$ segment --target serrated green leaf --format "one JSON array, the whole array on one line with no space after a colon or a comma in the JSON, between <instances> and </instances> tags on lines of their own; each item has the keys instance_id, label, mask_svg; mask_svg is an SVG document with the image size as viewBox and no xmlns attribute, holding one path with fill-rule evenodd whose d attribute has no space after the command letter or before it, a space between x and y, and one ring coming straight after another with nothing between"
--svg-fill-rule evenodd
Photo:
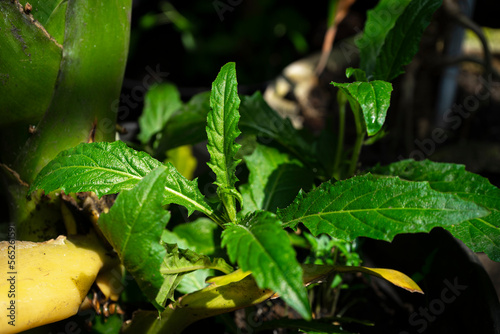
<instances>
[{"instance_id":1,"label":"serrated green leaf","mask_svg":"<svg viewBox=\"0 0 500 334\"><path fill-rule=\"evenodd\" d=\"M367 18L362 37L354 42L359 49L360 53L360 68L365 71L368 76L372 76L379 54L388 33L394 26L397 20L411 0L381 0L374 9L367 12Z\"/></svg>"},{"instance_id":2,"label":"serrated green leaf","mask_svg":"<svg viewBox=\"0 0 500 334\"><path fill-rule=\"evenodd\" d=\"M237 144L235 140L240 133L238 126L238 122L240 117L238 112L240 101L237 92L236 72L234 63L228 63L222 67L216 79L213 83L210 98L210 105L211 109L207 116L207 125L206 129L208 141L207 148L211 158L207 164L216 175L216 179L214 183L218 186L217 193L225 208L228 220L234 222L236 219L235 197L241 201L241 196L236 190L234 186L237 180L235 171L239 161L235 157L241 145Z\"/></svg>"},{"instance_id":3,"label":"serrated green leaf","mask_svg":"<svg viewBox=\"0 0 500 334\"><path fill-rule=\"evenodd\" d=\"M67 193L94 191L99 197L103 195L117 193L123 190L132 188L146 175L162 164L145 153L134 150L121 141L110 143L104 142L84 143L60 153L42 169L29 189L29 194L37 189L42 189L47 193L60 189Z\"/></svg>"},{"instance_id":4,"label":"serrated green leaf","mask_svg":"<svg viewBox=\"0 0 500 334\"><path fill-rule=\"evenodd\" d=\"M311 312L305 288L302 283L302 270L296 259L296 255L286 232L282 229L280 221L271 212L260 211L246 216L239 225L229 225L222 235L222 243L223 247L227 246L228 254L232 262L236 261L243 271L251 271L259 287L271 289L279 293L285 302L296 310L302 316L307 319L311 319Z\"/></svg>"},{"instance_id":5,"label":"serrated green leaf","mask_svg":"<svg viewBox=\"0 0 500 334\"><path fill-rule=\"evenodd\" d=\"M165 243L176 243L181 248L188 248L198 253L210 256L222 256L222 250L220 247L220 230L218 225L211 220L206 218L198 218L197 220L184 224L180 224L174 227L172 231L164 230L162 237L162 241Z\"/></svg>"},{"instance_id":6,"label":"serrated green leaf","mask_svg":"<svg viewBox=\"0 0 500 334\"><path fill-rule=\"evenodd\" d=\"M166 253L164 248L160 243L162 231L170 218L170 214L162 207L164 200L165 177L168 172L165 167L160 166L146 176L131 190L122 191L108 213L100 216L98 224L105 237L114 248L128 272L132 274L141 289L150 301L155 301L163 283L163 278L160 272L160 268Z\"/></svg>"},{"instance_id":7,"label":"serrated green leaf","mask_svg":"<svg viewBox=\"0 0 500 334\"><path fill-rule=\"evenodd\" d=\"M235 171L238 161L234 158L240 147L235 141L240 133L238 126L239 115L238 110L240 102L237 92L236 72L234 63L229 63L223 66L212 86L212 92L210 98L210 105L211 109L207 116L207 135L208 139L207 148L210 154L211 158L208 164L216 175L216 180L215 184L222 188L227 189L234 188L234 184L238 180L235 175Z\"/></svg>"},{"instance_id":8,"label":"serrated green leaf","mask_svg":"<svg viewBox=\"0 0 500 334\"><path fill-rule=\"evenodd\" d=\"M491 211L490 215L480 218L468 220L459 224L444 227L463 242L474 251L486 253L492 260L500 262L500 189L494 186L485 178L465 170L466 166L446 163L437 163L427 160L421 161L405 160L386 166L373 168L372 173L377 174L398 176L404 179L412 181L428 181L431 188L442 193L452 193L465 200L473 202L486 208Z\"/></svg>"},{"instance_id":9,"label":"serrated green leaf","mask_svg":"<svg viewBox=\"0 0 500 334\"><path fill-rule=\"evenodd\" d=\"M288 118L283 118L266 103L259 91L250 96L242 96L240 111L241 118L239 124L240 129L246 134L251 134L264 137L273 140L284 148L289 152L302 161L309 162L314 161L314 157L311 153L312 149L293 126Z\"/></svg>"},{"instance_id":10,"label":"serrated green leaf","mask_svg":"<svg viewBox=\"0 0 500 334\"><path fill-rule=\"evenodd\" d=\"M390 104L390 100L392 89L392 84L388 82L376 80L378 81L365 82L343 83L333 83L333 85L342 89L345 93L349 95L359 103L361 107L368 135L372 136L379 132L385 121L386 115Z\"/></svg>"},{"instance_id":11,"label":"serrated green leaf","mask_svg":"<svg viewBox=\"0 0 500 334\"><path fill-rule=\"evenodd\" d=\"M484 217L489 214L488 210L474 203L462 200L456 195L440 193L430 188L429 183L404 181L396 177L391 178L377 179L371 173L335 183L326 182L308 194L300 193L292 205L285 209L278 211L278 217L284 222L284 226L295 227L298 223L302 223L315 235L326 233L334 237L350 241L360 236L391 241L396 234L426 232L437 226L445 227L460 223L468 219Z\"/></svg>"},{"instance_id":12,"label":"serrated green leaf","mask_svg":"<svg viewBox=\"0 0 500 334\"><path fill-rule=\"evenodd\" d=\"M388 32L385 38L384 43L377 55L376 64L373 71L374 79L380 80L391 81L403 72L402 67L409 63L418 50L421 37L425 29L430 23L433 13L441 6L442 0L412 0L406 7L395 23L393 28Z\"/></svg>"},{"instance_id":13,"label":"serrated green leaf","mask_svg":"<svg viewBox=\"0 0 500 334\"><path fill-rule=\"evenodd\" d=\"M46 193L59 189L67 193L93 191L99 196L116 193L124 190L133 188L141 179L162 164L144 152L136 151L129 147L123 142L118 141L111 143L101 142L95 143L81 144L74 148L62 152L46 166L41 171L31 186L29 192L42 188ZM190 181L184 178L169 162L165 167L168 171L166 176L164 204L174 203L185 206L188 210L189 216L195 209L209 216L214 212L205 200L198 188L197 180Z\"/></svg>"},{"instance_id":14,"label":"serrated green leaf","mask_svg":"<svg viewBox=\"0 0 500 334\"><path fill-rule=\"evenodd\" d=\"M166 255L161 265L160 271L166 280L161 287L162 303L168 298L172 299L174 292L176 288L187 274L200 269L212 269L221 271L227 274L232 272L233 268L225 262L225 260L221 258L216 258L212 260L207 256L198 254L188 249L179 249L176 244L165 244Z\"/></svg>"},{"instance_id":15,"label":"serrated green leaf","mask_svg":"<svg viewBox=\"0 0 500 334\"><path fill-rule=\"evenodd\" d=\"M198 187L198 183L197 179L191 181L182 176L171 163L167 163L166 166L168 173L166 177L166 184L165 188L166 192L165 197L165 204L175 203L183 206L188 209L188 215L190 215L196 210L201 212L209 216L211 216L213 212L212 208L206 203L204 197L201 193Z\"/></svg>"},{"instance_id":16,"label":"serrated green leaf","mask_svg":"<svg viewBox=\"0 0 500 334\"><path fill-rule=\"evenodd\" d=\"M210 108L210 92L203 92L192 97L189 102L183 105L178 111L173 114L167 122L162 132L156 152L156 156L161 156L170 149L184 145L189 145L198 143L206 139L206 133L207 115Z\"/></svg>"},{"instance_id":17,"label":"serrated green leaf","mask_svg":"<svg viewBox=\"0 0 500 334\"><path fill-rule=\"evenodd\" d=\"M180 94L175 85L165 83L150 88L146 94L145 99L143 112L138 121L140 126L140 132L138 135L139 140L143 143L147 143L153 135L162 130L165 125L174 112L178 110L182 105Z\"/></svg>"},{"instance_id":18,"label":"serrated green leaf","mask_svg":"<svg viewBox=\"0 0 500 334\"><path fill-rule=\"evenodd\" d=\"M252 154L245 157L245 161L250 173L248 183L240 188L243 199L243 206L242 213L246 214L252 211L259 210L263 210L275 212L277 208L282 208L290 204L297 194L300 189L309 190L313 183L313 174L309 169L303 168L302 164L297 160L292 160L287 154L281 153L276 149L259 144Z\"/></svg>"}]
</instances>

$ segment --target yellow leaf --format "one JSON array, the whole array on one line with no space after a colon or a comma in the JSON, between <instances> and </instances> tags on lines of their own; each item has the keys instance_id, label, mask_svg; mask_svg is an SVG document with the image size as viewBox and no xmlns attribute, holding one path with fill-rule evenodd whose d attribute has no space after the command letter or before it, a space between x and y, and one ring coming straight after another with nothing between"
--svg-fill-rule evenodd
<instances>
[{"instance_id":1,"label":"yellow leaf","mask_svg":"<svg viewBox=\"0 0 500 334\"><path fill-rule=\"evenodd\" d=\"M334 272L360 272L384 279L395 285L412 292L424 293L423 292L420 287L410 278L406 275L396 270L380 268L370 268L359 266L330 266L308 265L304 264L302 267L304 271L303 279L305 284L309 284L313 282L321 280L328 275Z\"/></svg>"},{"instance_id":2,"label":"yellow leaf","mask_svg":"<svg viewBox=\"0 0 500 334\"><path fill-rule=\"evenodd\" d=\"M185 145L167 151L167 159L165 163L171 162L174 166L183 176L189 180L192 180L197 165L197 161L192 152L192 145Z\"/></svg>"}]
</instances>

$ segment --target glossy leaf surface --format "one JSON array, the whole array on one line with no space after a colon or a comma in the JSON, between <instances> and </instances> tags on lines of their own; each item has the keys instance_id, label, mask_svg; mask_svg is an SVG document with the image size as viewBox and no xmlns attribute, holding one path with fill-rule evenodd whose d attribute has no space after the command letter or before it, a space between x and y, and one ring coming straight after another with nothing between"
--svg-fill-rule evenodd
<instances>
[{"instance_id":1,"label":"glossy leaf surface","mask_svg":"<svg viewBox=\"0 0 500 334\"><path fill-rule=\"evenodd\" d=\"M464 222L444 227L463 242L475 252L485 252L493 261L500 261L500 189L494 186L485 178L465 170L465 166L445 163L437 163L426 160L422 161L405 160L386 166L373 168L372 173L377 174L398 176L404 179L414 181L428 181L431 188L442 193L455 194L464 200L470 201L487 208L492 214L482 217L468 220Z\"/></svg>"},{"instance_id":2,"label":"glossy leaf surface","mask_svg":"<svg viewBox=\"0 0 500 334\"><path fill-rule=\"evenodd\" d=\"M302 270L296 258L295 252L286 233L282 228L279 220L272 213L262 211L247 215L240 224L227 226L222 235L222 246L226 246L231 261L236 261L243 271L251 271L258 285L263 288L267 288L279 293L285 302L305 318L310 320L311 316L310 307L305 288L302 283Z\"/></svg>"},{"instance_id":3,"label":"glossy leaf surface","mask_svg":"<svg viewBox=\"0 0 500 334\"><path fill-rule=\"evenodd\" d=\"M390 104L390 100L392 89L392 84L388 82L376 80L378 81L365 82L343 83L332 83L341 89L360 104L368 135L372 136L379 132L385 121L386 115Z\"/></svg>"},{"instance_id":4,"label":"glossy leaf surface","mask_svg":"<svg viewBox=\"0 0 500 334\"><path fill-rule=\"evenodd\" d=\"M131 273L144 293L150 301L156 301L162 305L162 300L157 301L157 295L163 283L163 278L159 271L166 253L164 247L160 243L162 231L165 227L170 217L170 213L162 207L164 200L165 177L168 172L162 165L143 178L132 190L122 191L108 213L100 216L98 224L103 233L118 254L127 271Z\"/></svg>"},{"instance_id":5,"label":"glossy leaf surface","mask_svg":"<svg viewBox=\"0 0 500 334\"><path fill-rule=\"evenodd\" d=\"M433 227L440 226L446 227L474 218L478 218L488 215L489 211L476 204L462 199L456 195L441 193L432 189L427 182L415 182L405 181L395 177L378 179L369 174L334 183L326 182L307 194L299 193L293 204L285 209L278 211L278 216L286 226L294 228L301 222L315 235L326 233L334 237L350 241L360 236L389 241L397 234L406 233L429 232Z\"/></svg>"}]
</instances>

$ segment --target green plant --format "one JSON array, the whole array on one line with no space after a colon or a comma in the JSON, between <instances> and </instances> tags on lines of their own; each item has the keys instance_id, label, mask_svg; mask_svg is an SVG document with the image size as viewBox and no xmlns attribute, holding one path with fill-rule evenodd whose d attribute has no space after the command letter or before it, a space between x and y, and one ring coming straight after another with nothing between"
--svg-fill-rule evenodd
<instances>
[{"instance_id":1,"label":"green plant","mask_svg":"<svg viewBox=\"0 0 500 334\"><path fill-rule=\"evenodd\" d=\"M176 163L171 150L207 139L207 147L210 157L208 165L215 176L216 193L200 192L198 180L188 180L171 162L163 163L147 153L134 150L121 141L83 143L63 150L29 181L29 194L34 198L41 198L41 189L47 194L94 192L98 197L119 193L112 207L100 214L94 226L115 251L126 271L133 276L141 291L158 311L137 311L131 323L122 327L125 333L179 333L193 321L257 304L277 294L306 320L311 320L311 309L305 285L336 273L358 271L383 278L412 292L422 292L408 276L393 270L360 267L357 256L350 254L346 247L359 236L389 241L401 233L429 232L433 227L443 227L462 240L473 250L486 252L493 260L500 261L500 252L491 235L498 236L500 190L478 175L467 172L459 165L407 160L362 172L358 170L358 160L367 135L376 138L382 131L392 89L391 80L398 76L417 51L419 38L441 1L424 0L399 3L399 11L375 38L367 34L358 42L361 52L361 69L348 69L347 77L355 76L357 82L333 84L339 88L338 101L340 109L339 129L333 149L327 153L335 159L324 159L324 143L311 141L269 107L258 92L251 96L238 96L235 63L226 63L215 80L210 94L201 93L182 106L173 86L156 86L148 94L146 106L162 103L166 95L179 109L146 108L140 122L142 128L139 136L147 151L160 159L166 154ZM300 263L294 245L313 244L313 251L309 260L324 258L325 251L333 246L347 258L344 262ZM356 126L356 139L352 150L344 148L345 118L347 102L353 112ZM314 332L342 333L341 327L313 320L308 323L290 321L290 326ZM369 16L367 28L375 24L371 17L393 5L394 1L382 1ZM187 208L186 222L170 221L176 207ZM239 166L242 158L249 172L247 183L238 184ZM65 221L68 234L75 234L82 227L69 217ZM311 233L304 237L295 235L290 229L297 229L300 223ZM189 294L176 299L175 291ZM225 275L212 277L217 270ZM228 262L239 266L236 271ZM100 250L104 245L92 245Z\"/></svg>"}]
</instances>

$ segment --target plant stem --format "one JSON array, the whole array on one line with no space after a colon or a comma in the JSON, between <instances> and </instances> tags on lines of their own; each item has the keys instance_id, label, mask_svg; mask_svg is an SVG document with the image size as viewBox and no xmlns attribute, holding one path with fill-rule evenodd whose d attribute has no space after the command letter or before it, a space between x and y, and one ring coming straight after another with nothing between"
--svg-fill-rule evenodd
<instances>
[{"instance_id":1,"label":"plant stem","mask_svg":"<svg viewBox=\"0 0 500 334\"><path fill-rule=\"evenodd\" d=\"M354 175L359 158L363 143L365 135L365 129L363 128L362 119L361 121L360 116L359 103L353 112L355 120L356 128L356 139L353 150L350 164L348 172L348 176L350 177Z\"/></svg>"},{"instance_id":2,"label":"plant stem","mask_svg":"<svg viewBox=\"0 0 500 334\"><path fill-rule=\"evenodd\" d=\"M340 161L342 157L342 151L344 143L345 127L345 119L346 107L347 99L341 89L337 95L337 100L339 107L339 123L337 144L334 163L333 171L333 175L336 179L340 179L341 174L339 170Z\"/></svg>"}]
</instances>

